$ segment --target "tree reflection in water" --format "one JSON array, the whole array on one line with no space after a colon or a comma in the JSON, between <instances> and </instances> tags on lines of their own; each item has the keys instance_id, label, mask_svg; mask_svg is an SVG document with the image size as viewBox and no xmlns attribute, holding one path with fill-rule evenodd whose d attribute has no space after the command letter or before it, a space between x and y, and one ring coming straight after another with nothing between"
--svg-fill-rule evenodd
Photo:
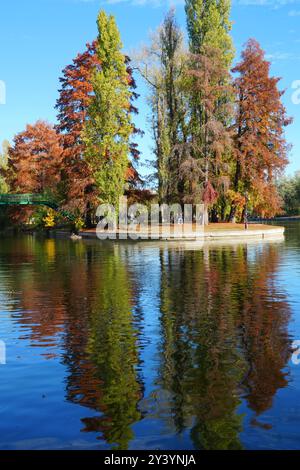
<instances>
[{"instance_id":1,"label":"tree reflection in water","mask_svg":"<svg viewBox=\"0 0 300 470\"><path fill-rule=\"evenodd\" d=\"M169 412L179 433L187 426L191 426L191 437L196 448L213 449L240 449L241 445L239 438L243 416L237 411L243 395L249 406L258 415L272 406L272 400L277 390L288 383L284 369L289 357L289 339L287 331L289 316L289 307L284 295L277 291L275 277L278 264L278 251L276 246L266 245L263 249L241 245L236 248L226 247L187 252L161 251L161 318L163 341L161 353L160 385L169 391L172 398L169 404Z\"/></svg>"},{"instance_id":2,"label":"tree reflection in water","mask_svg":"<svg viewBox=\"0 0 300 470\"><path fill-rule=\"evenodd\" d=\"M15 243L14 249L4 253L13 271L13 280L6 290L19 293L11 307L14 319L22 325L22 338L29 339L32 345L46 347L48 361L60 356L65 369L66 400L90 409L95 415L82 418L82 432L92 432L110 448L126 449L134 439L133 425L143 419L147 430L147 419L155 418L163 422L170 435L188 432L195 448L208 449L239 449L243 418L239 406L244 399L255 416L252 424L259 425L259 416L271 407L277 390L287 385L286 366L290 351L290 344L287 328L290 312L284 293L278 286L276 275L280 261L280 250L273 244L227 246L215 248L207 246L197 251L163 248L155 246L116 244L61 242L23 239ZM140 360L139 336L144 335L143 308L139 296L143 286L151 281L151 263L146 275L140 276L137 266L143 264L145 250L151 250L152 261L159 270L159 309L152 311L160 326L159 339L159 354L156 364L156 377L151 390L157 392L157 409L140 412L144 397L143 364Z\"/></svg>"},{"instance_id":3,"label":"tree reflection in water","mask_svg":"<svg viewBox=\"0 0 300 470\"><path fill-rule=\"evenodd\" d=\"M137 406L141 397L142 389L137 376L138 353L137 346L137 332L132 311L132 287L126 270L117 250L113 250L106 254L99 265L99 260L93 260L93 251L88 249L87 266L90 270L87 283L94 283L92 299L88 306L86 324L81 326L79 322L74 323L80 326L80 331L75 332L70 329L68 337L70 341L79 337L84 343L76 347L74 370L76 374L69 377L68 398L74 401L78 398L80 403L102 412L99 416L81 419L85 426L83 432L100 432L100 437L116 449L127 449L130 441L133 437L132 424L140 419L140 414ZM85 355L80 365L78 360L81 354Z\"/></svg>"}]
</instances>

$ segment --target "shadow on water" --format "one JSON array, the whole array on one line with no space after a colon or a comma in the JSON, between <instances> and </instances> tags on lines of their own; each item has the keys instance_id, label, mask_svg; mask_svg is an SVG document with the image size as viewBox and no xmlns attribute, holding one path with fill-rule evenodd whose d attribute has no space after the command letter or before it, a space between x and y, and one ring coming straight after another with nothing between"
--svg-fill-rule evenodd
<instances>
[{"instance_id":1,"label":"shadow on water","mask_svg":"<svg viewBox=\"0 0 300 470\"><path fill-rule=\"evenodd\" d=\"M260 422L260 416L273 408L275 395L289 384L288 365L291 340L288 329L291 311L286 291L277 276L284 254L283 244L273 243L210 247L194 250L121 243L81 242L41 240L28 237L14 240L2 240L0 249L1 315L9 314L0 331L3 338L6 328L13 327L7 340L12 359L0 372L12 379L11 385L0 388L0 400L8 400L9 394L13 394L14 415L9 408L0 423L0 447L14 446L31 447L21 440L26 436L34 443L39 436L55 439L54 447L115 448L160 448L237 449L247 447L247 433L241 437L246 416L250 419L252 428L267 433L273 423ZM39 430L37 426L40 409L34 401L35 392L51 388L52 400L42 412L53 422ZM23 374L16 366L21 346L28 354L23 360L29 399L15 389L15 374ZM23 425L18 421L19 431L11 434L8 421L27 412L30 422ZM290 235L292 244L300 244L299 227L296 235ZM39 372L48 365L47 379ZM64 414L70 417L70 421L64 420ZM62 415L55 414L58 406ZM52 447L44 443L41 448Z\"/></svg>"}]
</instances>

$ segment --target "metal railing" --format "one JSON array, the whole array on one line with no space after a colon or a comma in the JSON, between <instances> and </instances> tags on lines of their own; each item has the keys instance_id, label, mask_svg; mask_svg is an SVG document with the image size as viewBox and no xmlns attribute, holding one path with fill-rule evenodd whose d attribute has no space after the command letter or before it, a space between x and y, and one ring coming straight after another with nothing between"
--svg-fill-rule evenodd
<instances>
[{"instance_id":1,"label":"metal railing","mask_svg":"<svg viewBox=\"0 0 300 470\"><path fill-rule=\"evenodd\" d=\"M51 199L45 195L41 194L0 194L0 205L43 205L53 209L58 212L63 216L71 220L75 220L75 216L67 211L63 210L59 207L58 203Z\"/></svg>"},{"instance_id":2,"label":"metal railing","mask_svg":"<svg viewBox=\"0 0 300 470\"><path fill-rule=\"evenodd\" d=\"M55 204L55 202L50 200L45 196L40 194L0 194L0 203L5 204L33 204L46 202L51 204Z\"/></svg>"}]
</instances>

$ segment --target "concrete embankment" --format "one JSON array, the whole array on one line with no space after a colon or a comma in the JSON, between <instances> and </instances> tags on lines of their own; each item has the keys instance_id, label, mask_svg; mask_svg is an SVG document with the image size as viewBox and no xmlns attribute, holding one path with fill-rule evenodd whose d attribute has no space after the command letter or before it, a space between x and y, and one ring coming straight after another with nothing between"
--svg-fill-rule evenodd
<instances>
[{"instance_id":1,"label":"concrete embankment","mask_svg":"<svg viewBox=\"0 0 300 470\"><path fill-rule=\"evenodd\" d=\"M283 238L285 229L282 227L260 224L249 224L247 231L242 224L221 224L210 224L204 228L199 228L194 225L176 226L166 227L161 225L156 227L142 228L138 231L129 230L118 228L115 233L110 232L100 232L97 234L96 229L86 230L79 233L83 238L92 239L98 238L103 239L108 238L120 240L155 241L155 240L176 241L185 240L190 241L233 240L237 241L251 239L268 239Z\"/></svg>"}]
</instances>

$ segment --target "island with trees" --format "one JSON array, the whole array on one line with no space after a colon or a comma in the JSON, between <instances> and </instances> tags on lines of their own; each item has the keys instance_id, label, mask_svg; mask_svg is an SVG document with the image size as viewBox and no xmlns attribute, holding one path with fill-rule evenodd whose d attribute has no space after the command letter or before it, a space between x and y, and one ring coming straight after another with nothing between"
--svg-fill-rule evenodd
<instances>
[{"instance_id":1,"label":"island with trees","mask_svg":"<svg viewBox=\"0 0 300 470\"><path fill-rule=\"evenodd\" d=\"M78 231L93 227L96 222L96 209L100 203L117 206L121 197L126 195L130 202L168 204L203 204L205 211L205 224L243 224L246 217L269 219L281 214L298 215L300 206L300 174L290 179L284 176L290 146L286 140L285 129L292 121L283 104L279 78L272 76L269 63L259 43L253 37L247 41L239 59L236 55L231 35L230 0L185 0L188 40L186 44L183 32L177 23L175 9L170 10L147 45L140 47L131 58L123 50L123 45L115 18L101 10L97 18L98 36L86 46L62 72L58 98L56 104L57 122L53 124L42 120L29 124L9 142L4 141L0 162L0 200L6 195L40 195L53 203L60 211L43 205L12 206L4 204L0 206L1 224L51 229L69 224ZM145 129L139 129L135 123L139 93L136 82L137 75L147 84L149 109L153 140L153 162L149 165L147 178L141 176L139 169L141 157L138 142Z\"/></svg>"}]
</instances>

